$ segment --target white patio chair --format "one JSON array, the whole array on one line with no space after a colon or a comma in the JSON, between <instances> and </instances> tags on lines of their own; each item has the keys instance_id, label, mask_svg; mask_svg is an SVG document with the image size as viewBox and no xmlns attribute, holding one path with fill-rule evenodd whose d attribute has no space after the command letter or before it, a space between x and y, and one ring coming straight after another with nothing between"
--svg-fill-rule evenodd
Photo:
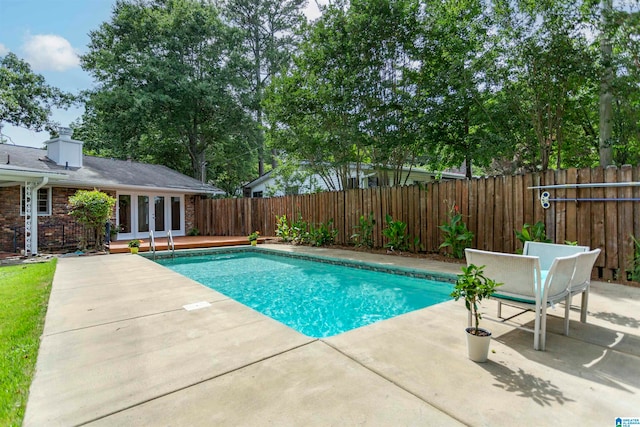
<instances>
[{"instance_id":1,"label":"white patio chair","mask_svg":"<svg viewBox=\"0 0 640 427\"><path fill-rule=\"evenodd\" d=\"M540 264L541 270L545 271L549 270L554 259L558 257L564 257L589 251L589 246L575 246L563 244L559 244L528 241L524 243L523 255L536 256L540 258Z\"/></svg>"},{"instance_id":2,"label":"white patio chair","mask_svg":"<svg viewBox=\"0 0 640 427\"><path fill-rule=\"evenodd\" d=\"M546 312L548 307L553 304L565 301L569 291L569 285L573 276L578 255L555 258L543 281L540 266L539 258L533 256L509 254L490 252L472 249L465 249L467 264L473 264L477 266L484 266L484 275L502 284L497 289L492 298L498 300L498 317L501 317L501 303L533 311L535 315L534 326L534 350L545 350L546 342Z\"/></svg>"},{"instance_id":3,"label":"white patio chair","mask_svg":"<svg viewBox=\"0 0 640 427\"><path fill-rule=\"evenodd\" d=\"M574 275L569 286L569 292L566 297L565 308L565 335L569 335L569 315L572 297L575 295L582 293L580 321L586 324L589 291L592 269L601 251L599 248L588 252L578 254Z\"/></svg>"}]
</instances>

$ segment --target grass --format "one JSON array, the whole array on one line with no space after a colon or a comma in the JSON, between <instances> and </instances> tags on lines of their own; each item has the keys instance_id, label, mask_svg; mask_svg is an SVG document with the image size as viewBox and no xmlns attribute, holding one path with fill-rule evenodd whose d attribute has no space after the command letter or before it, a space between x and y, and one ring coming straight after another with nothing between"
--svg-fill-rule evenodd
<instances>
[{"instance_id":1,"label":"grass","mask_svg":"<svg viewBox=\"0 0 640 427\"><path fill-rule=\"evenodd\" d=\"M24 417L30 384L33 376L52 282L57 259L49 262L0 267L0 426L20 426Z\"/></svg>"}]
</instances>

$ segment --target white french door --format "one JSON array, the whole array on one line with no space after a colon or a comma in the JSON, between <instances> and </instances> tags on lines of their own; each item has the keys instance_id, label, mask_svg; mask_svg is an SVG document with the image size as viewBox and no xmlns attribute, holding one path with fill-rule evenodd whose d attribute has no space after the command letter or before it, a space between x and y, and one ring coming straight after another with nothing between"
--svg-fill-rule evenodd
<instances>
[{"instance_id":1,"label":"white french door","mask_svg":"<svg viewBox=\"0 0 640 427\"><path fill-rule=\"evenodd\" d=\"M152 230L155 237L166 237L169 229L174 236L184 235L184 197L179 195L148 193L118 193L117 216L119 228L118 239L147 238Z\"/></svg>"}]
</instances>

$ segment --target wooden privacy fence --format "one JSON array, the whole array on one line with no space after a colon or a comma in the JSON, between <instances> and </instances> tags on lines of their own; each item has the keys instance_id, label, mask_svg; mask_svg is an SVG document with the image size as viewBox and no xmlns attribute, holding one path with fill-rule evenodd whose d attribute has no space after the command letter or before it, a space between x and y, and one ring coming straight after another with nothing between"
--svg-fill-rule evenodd
<instances>
[{"instance_id":1,"label":"wooden privacy fence","mask_svg":"<svg viewBox=\"0 0 640 427\"><path fill-rule=\"evenodd\" d=\"M363 189L269 198L201 200L196 209L196 226L204 235L239 236L258 230L264 236L275 236L276 216L286 215L290 221L296 220L300 214L305 221L317 224L331 220L338 233L336 244L349 244L361 216L373 213L375 221L373 236L375 246L381 247L386 243L382 234L386 214L406 223L411 239L418 237L419 247L413 246L414 251L438 252L444 237L438 226L447 222L450 209L455 205L463 215L468 228L474 233L473 247L486 250L512 253L523 246L515 237L514 230L521 230L523 225L543 221L549 238L556 243L574 242L603 250L593 271L596 278L627 281L626 270L631 267L634 245L630 236L640 237L640 187L633 185L618 187L609 186L550 189L528 189L535 186L602 183L631 183L640 181L640 167L620 167L572 169L520 175L490 177L430 183L425 186ZM542 191L549 191L551 201L549 209L543 209L539 197Z\"/></svg>"}]
</instances>

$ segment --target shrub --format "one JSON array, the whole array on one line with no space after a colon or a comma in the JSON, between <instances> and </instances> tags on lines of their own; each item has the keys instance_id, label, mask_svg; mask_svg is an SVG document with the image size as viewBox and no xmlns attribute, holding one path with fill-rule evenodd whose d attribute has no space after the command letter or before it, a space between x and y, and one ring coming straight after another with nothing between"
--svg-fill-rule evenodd
<instances>
[{"instance_id":1,"label":"shrub","mask_svg":"<svg viewBox=\"0 0 640 427\"><path fill-rule=\"evenodd\" d=\"M291 224L290 230L291 241L296 244L304 244L309 242L309 224L305 221L303 219L300 212L296 221Z\"/></svg>"},{"instance_id":2,"label":"shrub","mask_svg":"<svg viewBox=\"0 0 640 427\"><path fill-rule=\"evenodd\" d=\"M545 225L543 221L538 221L532 226L529 224L525 223L521 231L520 232L516 230L515 231L516 238L523 244L527 241L550 243L553 241L547 237L545 229ZM519 253L523 252L520 249Z\"/></svg>"},{"instance_id":3,"label":"shrub","mask_svg":"<svg viewBox=\"0 0 640 427\"><path fill-rule=\"evenodd\" d=\"M634 244L634 252L630 261L631 267L626 269L628 279L635 282L640 282L640 241L632 235L630 237Z\"/></svg>"},{"instance_id":4,"label":"shrub","mask_svg":"<svg viewBox=\"0 0 640 427\"><path fill-rule=\"evenodd\" d=\"M280 238L285 242L291 242L291 228L287 219L286 215L279 216L281 217L276 216L276 236Z\"/></svg>"},{"instance_id":5,"label":"shrub","mask_svg":"<svg viewBox=\"0 0 640 427\"><path fill-rule=\"evenodd\" d=\"M462 215L458 210L457 206L454 205L449 214L449 222L438 227L444 232L445 236L443 243L438 247L441 249L446 247L450 248L450 255L455 258L459 259L464 257L464 250L471 245L474 235L471 231L468 230L467 226L462 219Z\"/></svg>"},{"instance_id":6,"label":"shrub","mask_svg":"<svg viewBox=\"0 0 640 427\"><path fill-rule=\"evenodd\" d=\"M321 223L315 228L312 224L309 229L308 238L309 244L316 246L330 245L335 243L335 239L338 234L338 230L333 228L333 218L326 223Z\"/></svg>"},{"instance_id":7,"label":"shrub","mask_svg":"<svg viewBox=\"0 0 640 427\"><path fill-rule=\"evenodd\" d=\"M387 227L382 232L384 236L389 240L385 245L385 247L389 248L393 251L397 250L402 251L408 250L409 246L409 236L407 233L407 224L401 221L394 221L391 216L388 213L385 218L386 219Z\"/></svg>"},{"instance_id":8,"label":"shrub","mask_svg":"<svg viewBox=\"0 0 640 427\"><path fill-rule=\"evenodd\" d=\"M373 248L373 228L376 222L372 211L367 218L362 214L359 219L359 225L353 227L357 232L351 235L351 239L357 247L362 247Z\"/></svg>"},{"instance_id":9,"label":"shrub","mask_svg":"<svg viewBox=\"0 0 640 427\"><path fill-rule=\"evenodd\" d=\"M70 208L69 215L73 216L76 220L87 228L89 232L94 234L96 245L96 249L102 249L104 246L104 235L103 231L106 223L110 217L117 199L95 189L91 191L85 190L79 190L68 199ZM81 249L86 249L87 245L87 241L86 236L83 236L80 243Z\"/></svg>"}]
</instances>

